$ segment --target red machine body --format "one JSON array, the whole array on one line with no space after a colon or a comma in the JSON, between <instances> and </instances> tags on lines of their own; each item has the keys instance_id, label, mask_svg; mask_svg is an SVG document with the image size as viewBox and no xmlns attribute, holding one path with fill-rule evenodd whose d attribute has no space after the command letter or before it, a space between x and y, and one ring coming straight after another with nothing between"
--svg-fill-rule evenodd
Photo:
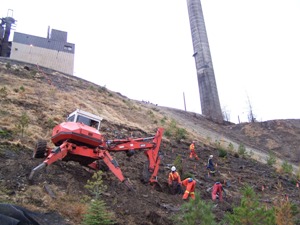
<instances>
[{"instance_id":1,"label":"red machine body","mask_svg":"<svg viewBox=\"0 0 300 225\"><path fill-rule=\"evenodd\" d=\"M80 144L81 143L92 147L96 147L102 144L103 143L102 136L98 130L92 127L86 125L82 123L70 122L64 122L54 127L51 140L56 146L61 144L62 143L66 140L71 140Z\"/></svg>"},{"instance_id":2,"label":"red machine body","mask_svg":"<svg viewBox=\"0 0 300 225\"><path fill-rule=\"evenodd\" d=\"M29 179L31 179L36 171L50 165L58 160L69 161L74 161L78 162L82 165L96 170L100 169L100 165L104 162L107 166L121 182L125 182L126 186L130 186L126 179L125 179L117 162L110 154L110 152L125 152L128 156L132 156L137 151L143 150L148 160L146 175L144 178L148 182L153 183L157 182L157 177L160 161L159 149L161 142L164 129L159 127L154 137L140 138L132 138L109 140L105 140L99 131L102 118L81 110L77 110L68 116L68 121L55 126L52 133L52 141L56 147L52 148L47 147L46 142L41 140L38 142L34 151L34 158L45 158L43 162L32 170Z\"/></svg>"}]
</instances>

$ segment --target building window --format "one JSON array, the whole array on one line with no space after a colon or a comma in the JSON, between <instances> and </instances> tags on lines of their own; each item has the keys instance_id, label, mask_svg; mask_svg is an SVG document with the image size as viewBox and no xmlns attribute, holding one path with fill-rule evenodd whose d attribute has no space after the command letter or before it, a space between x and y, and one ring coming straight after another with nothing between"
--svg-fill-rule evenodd
<instances>
[{"instance_id":1,"label":"building window","mask_svg":"<svg viewBox=\"0 0 300 225\"><path fill-rule=\"evenodd\" d=\"M72 47L70 46L65 45L64 48L64 50L72 51Z\"/></svg>"}]
</instances>

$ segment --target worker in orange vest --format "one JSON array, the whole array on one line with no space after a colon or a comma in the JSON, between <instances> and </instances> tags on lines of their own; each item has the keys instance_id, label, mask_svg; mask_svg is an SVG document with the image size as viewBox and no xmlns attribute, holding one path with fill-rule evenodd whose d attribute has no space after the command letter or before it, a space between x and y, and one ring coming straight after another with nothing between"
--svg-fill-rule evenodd
<instances>
[{"instance_id":1,"label":"worker in orange vest","mask_svg":"<svg viewBox=\"0 0 300 225\"><path fill-rule=\"evenodd\" d=\"M217 182L213 185L212 190L212 200L215 201L216 199L220 199L218 200L223 201L223 198L222 193L223 191L226 198L226 194L225 190L220 182Z\"/></svg>"},{"instance_id":2,"label":"worker in orange vest","mask_svg":"<svg viewBox=\"0 0 300 225\"><path fill-rule=\"evenodd\" d=\"M195 150L195 141L192 141L192 142L189 147L190 151L189 159L190 158L191 160L194 156L196 160L199 160L199 158L196 153Z\"/></svg>"},{"instance_id":3,"label":"worker in orange vest","mask_svg":"<svg viewBox=\"0 0 300 225\"><path fill-rule=\"evenodd\" d=\"M171 167L171 172L169 174L168 179L168 183L171 190L171 192L173 195L176 194L181 194L183 193L182 188L182 182L179 174L176 170L176 167L174 166Z\"/></svg>"},{"instance_id":4,"label":"worker in orange vest","mask_svg":"<svg viewBox=\"0 0 300 225\"><path fill-rule=\"evenodd\" d=\"M186 178L186 179L182 181L182 183L185 187L186 185L186 189L182 198L183 199L185 200L188 199L189 195L192 199L195 199L195 193L194 193L196 185L196 181L192 178Z\"/></svg>"}]
</instances>

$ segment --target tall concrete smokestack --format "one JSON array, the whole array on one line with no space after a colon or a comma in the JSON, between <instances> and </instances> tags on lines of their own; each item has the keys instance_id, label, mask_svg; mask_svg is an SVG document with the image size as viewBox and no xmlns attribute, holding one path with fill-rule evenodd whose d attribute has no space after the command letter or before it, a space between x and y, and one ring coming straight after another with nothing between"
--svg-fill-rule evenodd
<instances>
[{"instance_id":1,"label":"tall concrete smokestack","mask_svg":"<svg viewBox=\"0 0 300 225\"><path fill-rule=\"evenodd\" d=\"M207 35L206 30L202 8L200 0L187 0L188 9L190 25L192 37L194 52L193 57L194 55L197 72L198 84L201 104L202 114L207 117L216 122L221 123L223 122L223 118L220 104L216 82L214 72L211 56Z\"/></svg>"}]
</instances>

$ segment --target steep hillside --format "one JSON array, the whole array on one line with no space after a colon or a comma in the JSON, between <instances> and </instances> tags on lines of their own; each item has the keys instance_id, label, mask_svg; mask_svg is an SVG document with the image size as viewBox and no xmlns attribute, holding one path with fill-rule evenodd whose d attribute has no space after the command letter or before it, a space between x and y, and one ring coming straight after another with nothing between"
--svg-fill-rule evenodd
<instances>
[{"instance_id":1,"label":"steep hillside","mask_svg":"<svg viewBox=\"0 0 300 225\"><path fill-rule=\"evenodd\" d=\"M32 184L27 180L31 170L42 161L31 158L33 149L38 139L47 140L50 146L51 131L54 125L63 122L68 114L78 108L104 117L101 130L107 139L124 138L129 136L140 137L152 136L158 127L164 127L169 135L165 135L161 146L162 160L158 178L162 188L158 190L140 181L146 159L144 155L140 152L129 158L122 154L113 154L124 174L134 185L136 191L130 191L109 171L105 172L104 182L109 188L102 197L115 215L117 224L160 224L165 225L174 223L171 219L178 211L183 202L180 196L170 195L167 185L167 175L177 156L181 156L183 168L181 172L183 177L192 174L197 180L197 191L206 202L211 202L210 193L206 191L219 179L225 184L228 196L223 203L215 204L214 212L219 222L226 211L232 211L233 206L239 203L241 190L245 184L251 185L261 196L261 204L273 204L274 200L288 195L293 203L299 205L299 190L292 175L277 171L267 164L259 163L248 156L241 156L232 151L225 158L219 157L218 146L228 147L229 142L243 144L266 153L273 151L277 156L299 165L300 128L300 120L282 120L248 124L234 124L222 125L213 123L198 114L149 104L131 99L85 80L44 69L40 70L33 65L27 65L0 59L0 99L1 103L0 114L0 164L1 168L0 181L0 201L16 204L36 212L35 217L40 224L80 224L81 218L86 209L86 196L90 196L84 186L92 175L91 171L74 162L56 162L37 175ZM207 177L205 165L210 154L214 154L220 172L214 177ZM188 146L192 140L196 140L196 147L200 160L196 161L188 158ZM173 131L182 129L187 132L185 136L180 136ZM21 124L27 124L23 119L29 119L28 127Z\"/></svg>"}]
</instances>

